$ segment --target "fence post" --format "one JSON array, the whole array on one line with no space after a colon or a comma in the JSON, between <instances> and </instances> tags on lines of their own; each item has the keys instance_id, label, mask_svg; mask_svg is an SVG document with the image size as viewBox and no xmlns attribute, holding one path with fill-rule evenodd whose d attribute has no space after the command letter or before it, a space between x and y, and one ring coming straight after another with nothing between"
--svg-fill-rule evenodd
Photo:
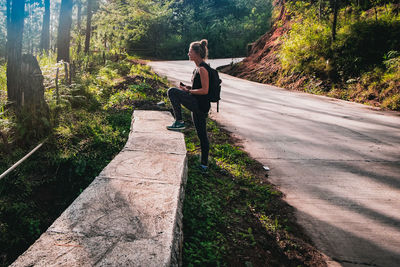
<instances>
[{"instance_id":1,"label":"fence post","mask_svg":"<svg viewBox=\"0 0 400 267\"><path fill-rule=\"evenodd\" d=\"M65 83L69 84L68 83L69 79L69 72L68 68L69 64L68 62L64 62L64 67L65 75L64 79L65 77Z\"/></svg>"},{"instance_id":2,"label":"fence post","mask_svg":"<svg viewBox=\"0 0 400 267\"><path fill-rule=\"evenodd\" d=\"M56 103L58 106L59 102L59 88L58 83L59 73L59 69L57 66L56 77L55 81L56 89Z\"/></svg>"},{"instance_id":3,"label":"fence post","mask_svg":"<svg viewBox=\"0 0 400 267\"><path fill-rule=\"evenodd\" d=\"M68 64L69 68L69 78L68 82L69 80L68 84L71 85L72 81L72 72L73 64Z\"/></svg>"}]
</instances>

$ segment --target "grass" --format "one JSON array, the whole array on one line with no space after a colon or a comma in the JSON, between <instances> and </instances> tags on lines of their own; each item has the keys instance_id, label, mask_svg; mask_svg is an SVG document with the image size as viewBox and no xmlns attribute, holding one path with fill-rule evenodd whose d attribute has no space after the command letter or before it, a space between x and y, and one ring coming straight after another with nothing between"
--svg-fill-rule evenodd
<instances>
[{"instance_id":1,"label":"grass","mask_svg":"<svg viewBox=\"0 0 400 267\"><path fill-rule=\"evenodd\" d=\"M291 266L323 264L318 253L310 245L305 242L301 231L293 220L292 210L282 200L282 194L278 191L268 182L263 167L246 154L228 132L224 131L216 122L209 120L207 126L211 143L209 171L206 175L197 169L199 162L199 141L192 125L185 130L185 138L188 151L188 159L189 169L183 210L184 240L183 261L185 266L272 266L276 265ZM189 115L186 113L186 120L190 121Z\"/></svg>"}]
</instances>

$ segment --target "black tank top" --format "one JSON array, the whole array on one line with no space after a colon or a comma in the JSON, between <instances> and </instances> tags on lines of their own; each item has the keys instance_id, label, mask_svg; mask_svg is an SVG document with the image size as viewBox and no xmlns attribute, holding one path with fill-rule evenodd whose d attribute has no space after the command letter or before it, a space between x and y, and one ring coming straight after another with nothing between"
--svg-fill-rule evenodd
<instances>
[{"instance_id":1,"label":"black tank top","mask_svg":"<svg viewBox=\"0 0 400 267\"><path fill-rule=\"evenodd\" d=\"M194 95L196 94L192 95L195 97L198 103L199 107L199 109L203 112L208 113L210 109L211 105L209 100L208 95ZM198 67L193 71L192 82L192 89L197 89L202 88L201 80ZM203 61L204 62L200 63L199 67L205 67L207 70L208 72L208 68L206 66L207 64Z\"/></svg>"}]
</instances>

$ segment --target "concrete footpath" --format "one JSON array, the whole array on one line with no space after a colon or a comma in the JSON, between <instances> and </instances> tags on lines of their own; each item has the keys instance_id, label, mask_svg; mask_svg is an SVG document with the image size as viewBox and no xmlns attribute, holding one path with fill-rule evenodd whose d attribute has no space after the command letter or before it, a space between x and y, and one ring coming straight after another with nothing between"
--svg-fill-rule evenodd
<instances>
[{"instance_id":1,"label":"concrete footpath","mask_svg":"<svg viewBox=\"0 0 400 267\"><path fill-rule=\"evenodd\" d=\"M169 112L151 111L135 111L130 134L126 145L123 149L81 194L31 247L10 266L176 266L181 265L182 235L182 208L184 193L184 187L187 177L187 163L185 141L182 133L167 131L165 126L172 123L173 119Z\"/></svg>"}]
</instances>

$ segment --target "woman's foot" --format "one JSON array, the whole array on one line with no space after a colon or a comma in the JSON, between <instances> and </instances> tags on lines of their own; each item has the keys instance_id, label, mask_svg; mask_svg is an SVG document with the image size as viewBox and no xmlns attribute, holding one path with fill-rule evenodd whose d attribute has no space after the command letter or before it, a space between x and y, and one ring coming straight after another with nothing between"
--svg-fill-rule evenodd
<instances>
[{"instance_id":1,"label":"woman's foot","mask_svg":"<svg viewBox=\"0 0 400 267\"><path fill-rule=\"evenodd\" d=\"M167 126L168 131L169 130L176 131L180 131L185 129L185 126L183 121L175 121L171 126Z\"/></svg>"}]
</instances>

